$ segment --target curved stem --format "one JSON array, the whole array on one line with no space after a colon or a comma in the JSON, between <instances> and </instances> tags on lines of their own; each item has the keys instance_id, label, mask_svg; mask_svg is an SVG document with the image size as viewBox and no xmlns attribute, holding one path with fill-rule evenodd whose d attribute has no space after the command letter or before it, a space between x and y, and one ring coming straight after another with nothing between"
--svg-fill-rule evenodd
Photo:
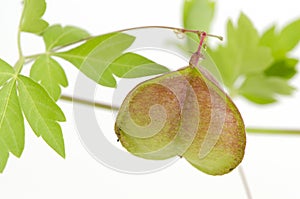
<instances>
[{"instance_id":1,"label":"curved stem","mask_svg":"<svg viewBox=\"0 0 300 199\"><path fill-rule=\"evenodd\" d=\"M151 28L155 28L168 29L172 30L176 32L183 33L194 33L198 35L202 33L204 31L200 30L195 30L180 28L171 27L167 26L139 26L141 27L137 27L125 29L117 31L114 32L120 32L139 29ZM223 37L221 36L216 35L212 34L206 34L207 36L217 38L220 40L223 40Z\"/></svg>"},{"instance_id":2,"label":"curved stem","mask_svg":"<svg viewBox=\"0 0 300 199\"><path fill-rule=\"evenodd\" d=\"M164 26L139 26L141 27L136 27L114 31L106 34L121 32L123 32L133 30L151 28L155 28L168 29L173 31L177 33L193 33L198 35L204 32L200 30L195 30L180 28ZM99 36L101 35L97 35L95 36L90 36L75 42L67 44L63 46L58 47L52 50L52 53L54 53L64 48L71 46L75 44L89 40ZM206 36L216 38L220 40L223 40L223 37L217 35L206 33ZM26 58L31 58L35 56L33 55L28 55L30 56L26 56Z\"/></svg>"}]
</instances>

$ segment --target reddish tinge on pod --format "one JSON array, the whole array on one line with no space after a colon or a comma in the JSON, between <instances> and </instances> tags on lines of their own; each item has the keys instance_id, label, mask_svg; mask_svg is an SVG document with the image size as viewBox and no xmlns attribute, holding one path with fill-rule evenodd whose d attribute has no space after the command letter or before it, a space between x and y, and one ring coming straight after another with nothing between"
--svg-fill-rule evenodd
<instances>
[{"instance_id":1,"label":"reddish tinge on pod","mask_svg":"<svg viewBox=\"0 0 300 199\"><path fill-rule=\"evenodd\" d=\"M196 168L208 174L215 175L220 175L225 174L236 168L243 159L246 142L245 127L241 116L237 108L232 101L207 72L191 65L178 70L167 73L139 84L129 93L123 102L118 114L115 125L115 131L121 143L128 151L134 155L147 159L161 160L177 156L183 157Z\"/></svg>"}]
</instances>

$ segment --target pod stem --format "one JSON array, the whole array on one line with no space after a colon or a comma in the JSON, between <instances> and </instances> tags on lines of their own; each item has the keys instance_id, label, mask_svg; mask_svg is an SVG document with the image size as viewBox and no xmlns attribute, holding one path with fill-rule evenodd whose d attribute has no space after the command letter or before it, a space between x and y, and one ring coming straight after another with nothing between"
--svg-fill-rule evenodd
<instances>
[{"instance_id":1,"label":"pod stem","mask_svg":"<svg viewBox=\"0 0 300 199\"><path fill-rule=\"evenodd\" d=\"M197 33L200 40L197 51L194 53L192 55L190 59L189 64L191 67L195 67L198 66L199 60L204 58L203 54L201 52L204 41L207 36L207 33L203 31Z\"/></svg>"}]
</instances>

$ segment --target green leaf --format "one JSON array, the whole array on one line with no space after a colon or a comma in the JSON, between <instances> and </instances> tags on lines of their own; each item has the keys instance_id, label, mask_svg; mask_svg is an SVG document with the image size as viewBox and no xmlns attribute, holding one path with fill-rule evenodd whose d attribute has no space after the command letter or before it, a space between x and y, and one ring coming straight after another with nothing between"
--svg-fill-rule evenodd
<instances>
[{"instance_id":1,"label":"green leaf","mask_svg":"<svg viewBox=\"0 0 300 199\"><path fill-rule=\"evenodd\" d=\"M267 76L273 76L285 79L291 79L297 72L296 67L298 63L298 60L296 59L290 58L286 58L284 59L278 60L273 63L270 67L265 70L264 74Z\"/></svg>"},{"instance_id":2,"label":"green leaf","mask_svg":"<svg viewBox=\"0 0 300 199\"><path fill-rule=\"evenodd\" d=\"M15 79L9 82L2 87L0 91L0 137L7 146L7 147L15 156L20 157L23 151L24 147L24 141L25 137L24 130L24 119L20 107L16 89L16 83Z\"/></svg>"},{"instance_id":3,"label":"green leaf","mask_svg":"<svg viewBox=\"0 0 300 199\"><path fill-rule=\"evenodd\" d=\"M267 79L264 75L255 75L257 76L252 76L247 78L242 85L239 90L239 94L243 95L245 97L249 100L255 103L262 104L266 104L276 102L277 100L276 101L277 94L288 95L290 95L294 90L294 88L289 85L286 80L281 79L283 78L273 77L269 77Z\"/></svg>"},{"instance_id":4,"label":"green leaf","mask_svg":"<svg viewBox=\"0 0 300 199\"><path fill-rule=\"evenodd\" d=\"M20 157L23 151L24 147L24 120L20 108L16 90L16 82L14 76L14 69L8 64L4 61L0 59L0 173L2 173L6 165L7 161L9 157L9 151L13 153L15 156Z\"/></svg>"},{"instance_id":5,"label":"green leaf","mask_svg":"<svg viewBox=\"0 0 300 199\"><path fill-rule=\"evenodd\" d=\"M215 2L210 0L186 0L184 1L183 12L183 24L184 28L189 29L209 31L212 19L213 19L214 15L215 6Z\"/></svg>"},{"instance_id":6,"label":"green leaf","mask_svg":"<svg viewBox=\"0 0 300 199\"><path fill-rule=\"evenodd\" d=\"M286 54L290 51L296 47L300 40L300 19L294 21L283 28L280 32L276 31L276 27L274 26L265 31L260 41L261 44L269 47L272 49L272 53L274 57L274 58L278 59L286 57Z\"/></svg>"},{"instance_id":7,"label":"green leaf","mask_svg":"<svg viewBox=\"0 0 300 199\"><path fill-rule=\"evenodd\" d=\"M59 126L58 121L65 121L65 117L63 113L60 108L56 104L44 89L43 87L29 78L21 75L18 75L18 88L20 103L25 116L32 129L37 136L41 136L46 142L51 147L60 155L65 158L65 150L63 137L60 125Z\"/></svg>"},{"instance_id":8,"label":"green leaf","mask_svg":"<svg viewBox=\"0 0 300 199\"><path fill-rule=\"evenodd\" d=\"M74 43L79 41L89 36L89 33L88 33L84 30L83 29L71 26L62 27L61 25L55 25L48 27L42 35L46 46L46 50L49 51L56 47L59 47Z\"/></svg>"},{"instance_id":9,"label":"green leaf","mask_svg":"<svg viewBox=\"0 0 300 199\"><path fill-rule=\"evenodd\" d=\"M60 86L66 87L68 84L67 78L64 71L59 63L49 56L47 55L41 55L43 56L39 56L33 65L30 72L30 77L41 84L46 90L52 98L56 101L58 100L61 94L61 90Z\"/></svg>"},{"instance_id":10,"label":"green leaf","mask_svg":"<svg viewBox=\"0 0 300 199\"><path fill-rule=\"evenodd\" d=\"M116 87L116 81L109 66L112 62L122 54L122 52L131 46L135 39L135 37L126 34L120 33L109 33L111 34L102 35L89 40L83 44L75 48L65 52L58 53L54 54L69 61L88 77L100 84L104 86L112 87Z\"/></svg>"},{"instance_id":11,"label":"green leaf","mask_svg":"<svg viewBox=\"0 0 300 199\"><path fill-rule=\"evenodd\" d=\"M8 157L9 159L9 154L6 146L0 137L0 173L2 173L5 168L5 167L7 163Z\"/></svg>"},{"instance_id":12,"label":"green leaf","mask_svg":"<svg viewBox=\"0 0 300 199\"><path fill-rule=\"evenodd\" d=\"M222 76L225 85L230 89L239 89L234 87L237 80L240 76L244 76L251 75L257 73L261 73L271 64L273 59L272 57L271 50L267 47L261 46L259 43L259 37L258 33L253 25L249 19L242 13L239 18L237 27L234 27L233 23L230 20L227 25L227 42L225 46L220 46L215 50L209 50L211 56L215 62Z\"/></svg>"},{"instance_id":13,"label":"green leaf","mask_svg":"<svg viewBox=\"0 0 300 199\"><path fill-rule=\"evenodd\" d=\"M109 67L114 74L119 77L128 78L134 78L147 76L159 74L170 71L167 68L152 61L140 55L133 53L125 53L116 59Z\"/></svg>"},{"instance_id":14,"label":"green leaf","mask_svg":"<svg viewBox=\"0 0 300 199\"><path fill-rule=\"evenodd\" d=\"M45 0L24 0L24 8L20 26L21 31L25 32L36 33L34 34L39 34L45 30L48 26L48 24L45 20L41 19L46 9L46 4Z\"/></svg>"},{"instance_id":15,"label":"green leaf","mask_svg":"<svg viewBox=\"0 0 300 199\"><path fill-rule=\"evenodd\" d=\"M0 60L0 85L1 85L7 81L11 78L13 77L14 73L14 69L7 63L1 59Z\"/></svg>"}]
</instances>

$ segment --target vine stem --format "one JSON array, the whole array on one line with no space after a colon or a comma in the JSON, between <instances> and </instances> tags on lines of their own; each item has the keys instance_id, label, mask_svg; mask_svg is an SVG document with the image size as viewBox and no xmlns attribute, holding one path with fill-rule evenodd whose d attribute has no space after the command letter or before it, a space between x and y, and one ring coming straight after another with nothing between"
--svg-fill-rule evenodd
<instances>
[{"instance_id":1,"label":"vine stem","mask_svg":"<svg viewBox=\"0 0 300 199\"><path fill-rule=\"evenodd\" d=\"M276 129L260 128L254 128L250 127L246 129L248 133L252 133L267 134L276 134L293 135L300 135L300 130L294 129Z\"/></svg>"},{"instance_id":2,"label":"vine stem","mask_svg":"<svg viewBox=\"0 0 300 199\"><path fill-rule=\"evenodd\" d=\"M108 104L97 102L93 102L89 100L79 98L66 95L61 95L60 100L71 102L79 103L80 104L84 105L93 106L97 108L101 108L107 110L113 110L111 111L115 110L115 111L119 110L119 107L113 106Z\"/></svg>"},{"instance_id":3,"label":"vine stem","mask_svg":"<svg viewBox=\"0 0 300 199\"><path fill-rule=\"evenodd\" d=\"M23 21L24 15L25 6L23 6L22 12L19 22L18 32L17 35L17 43L19 55L19 58L22 58L23 56L23 54L21 44L21 26Z\"/></svg>"},{"instance_id":4,"label":"vine stem","mask_svg":"<svg viewBox=\"0 0 300 199\"><path fill-rule=\"evenodd\" d=\"M17 44L18 48L19 58L23 57L23 54L21 46L21 34L20 27L17 34Z\"/></svg>"},{"instance_id":5,"label":"vine stem","mask_svg":"<svg viewBox=\"0 0 300 199\"><path fill-rule=\"evenodd\" d=\"M141 27L137 27L119 30L108 33L107 34L120 32L124 32L132 30L142 29L151 28L155 28L168 29L173 31L176 33L193 33L199 35L197 36L201 35L204 31L188 29L180 28L165 26L139 26ZM51 53L56 54L54 53L62 49L73 45L82 42L92 39L101 35L97 35L95 36L89 36L85 38L75 42L67 44L67 45L60 46L52 50ZM32 59L36 58L37 55L42 55L46 53L40 53L38 54L25 56L26 62L28 58L30 62ZM206 36L216 38L220 40L223 40L223 37L217 35L206 33ZM21 48L19 48L19 53L22 55L21 45L17 45ZM20 36L20 31L19 29L18 36ZM20 21L22 21L23 15L23 13L21 19Z\"/></svg>"},{"instance_id":6,"label":"vine stem","mask_svg":"<svg viewBox=\"0 0 300 199\"><path fill-rule=\"evenodd\" d=\"M19 25L17 35L17 46L18 50L19 58L17 62L14 67L17 75L18 74L21 72L21 71L25 62L25 56L24 58L21 44L21 26L24 16L24 11L25 9L23 5L23 8L19 23Z\"/></svg>"}]
</instances>

